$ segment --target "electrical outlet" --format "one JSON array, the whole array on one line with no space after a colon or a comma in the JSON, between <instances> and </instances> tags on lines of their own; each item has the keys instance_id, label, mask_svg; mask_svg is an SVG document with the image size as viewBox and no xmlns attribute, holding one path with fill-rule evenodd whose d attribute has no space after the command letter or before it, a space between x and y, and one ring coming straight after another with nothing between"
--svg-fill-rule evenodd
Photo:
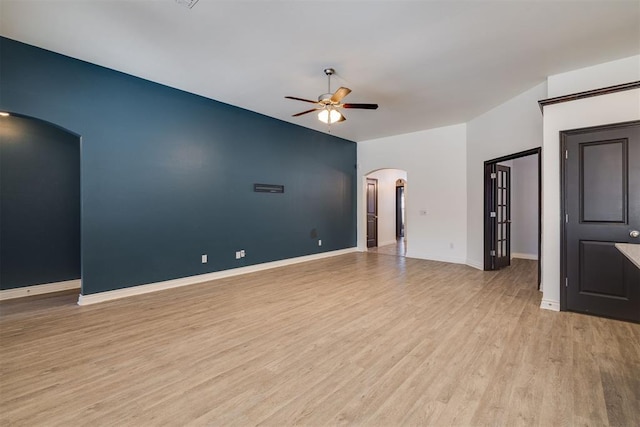
<instances>
[{"instance_id":1,"label":"electrical outlet","mask_svg":"<svg viewBox=\"0 0 640 427\"><path fill-rule=\"evenodd\" d=\"M241 250L240 252L241 258L244 258L246 255L245 250Z\"/></svg>"},{"instance_id":2,"label":"electrical outlet","mask_svg":"<svg viewBox=\"0 0 640 427\"><path fill-rule=\"evenodd\" d=\"M322 241L320 238L318 241L318 246L322 246Z\"/></svg>"},{"instance_id":3,"label":"electrical outlet","mask_svg":"<svg viewBox=\"0 0 640 427\"><path fill-rule=\"evenodd\" d=\"M208 256L207 254L203 254L201 257L201 262L204 264L208 262Z\"/></svg>"},{"instance_id":4,"label":"electrical outlet","mask_svg":"<svg viewBox=\"0 0 640 427\"><path fill-rule=\"evenodd\" d=\"M454 244L452 241L449 245L450 249L454 249Z\"/></svg>"},{"instance_id":5,"label":"electrical outlet","mask_svg":"<svg viewBox=\"0 0 640 427\"><path fill-rule=\"evenodd\" d=\"M236 251L235 255L236 259L240 259L241 257L241 253L240 251Z\"/></svg>"}]
</instances>

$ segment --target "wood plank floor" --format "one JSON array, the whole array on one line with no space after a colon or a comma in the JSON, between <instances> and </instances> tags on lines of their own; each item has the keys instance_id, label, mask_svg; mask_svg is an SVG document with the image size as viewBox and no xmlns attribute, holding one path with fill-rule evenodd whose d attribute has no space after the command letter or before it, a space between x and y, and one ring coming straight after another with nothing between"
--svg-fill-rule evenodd
<instances>
[{"instance_id":1,"label":"wood plank floor","mask_svg":"<svg viewBox=\"0 0 640 427\"><path fill-rule=\"evenodd\" d=\"M501 272L482 272L466 266L369 253L352 254L85 307L76 306L77 295L70 293L1 302L0 307L0 425L129 426L162 425L371 425L640 426L640 325L570 313L557 313L539 309L541 295L536 289L536 262L520 260Z\"/></svg>"}]
</instances>

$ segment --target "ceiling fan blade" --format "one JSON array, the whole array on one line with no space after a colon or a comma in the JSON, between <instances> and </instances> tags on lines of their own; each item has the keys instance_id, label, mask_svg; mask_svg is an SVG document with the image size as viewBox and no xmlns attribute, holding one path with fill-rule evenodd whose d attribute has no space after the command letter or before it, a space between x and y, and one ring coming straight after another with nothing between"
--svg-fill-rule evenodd
<instances>
[{"instance_id":1,"label":"ceiling fan blade","mask_svg":"<svg viewBox=\"0 0 640 427\"><path fill-rule=\"evenodd\" d=\"M346 96L351 92L351 89L344 87L339 87L335 92L329 100L333 103L338 103Z\"/></svg>"},{"instance_id":2,"label":"ceiling fan blade","mask_svg":"<svg viewBox=\"0 0 640 427\"><path fill-rule=\"evenodd\" d=\"M355 103L354 103L346 103L342 105L343 108L360 109L367 109L374 110L378 108L378 104Z\"/></svg>"},{"instance_id":3,"label":"ceiling fan blade","mask_svg":"<svg viewBox=\"0 0 640 427\"><path fill-rule=\"evenodd\" d=\"M285 96L285 98L295 100L312 103L316 104L319 102L306 99L295 97L289 96Z\"/></svg>"},{"instance_id":4,"label":"ceiling fan blade","mask_svg":"<svg viewBox=\"0 0 640 427\"><path fill-rule=\"evenodd\" d=\"M319 109L315 108L313 109L312 109L295 114L292 115L292 117L295 117L310 113L318 110Z\"/></svg>"}]
</instances>

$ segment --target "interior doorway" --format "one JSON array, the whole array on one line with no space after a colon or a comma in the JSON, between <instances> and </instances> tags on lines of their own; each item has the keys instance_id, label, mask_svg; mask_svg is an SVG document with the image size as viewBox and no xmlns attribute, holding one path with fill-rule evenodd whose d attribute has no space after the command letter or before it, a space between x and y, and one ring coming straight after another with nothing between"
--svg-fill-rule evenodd
<instances>
[{"instance_id":1,"label":"interior doorway","mask_svg":"<svg viewBox=\"0 0 640 427\"><path fill-rule=\"evenodd\" d=\"M541 250L541 148L533 149L486 161L484 165L484 270L495 270L509 266L512 258L521 258L537 261L538 279L538 290L540 286L541 270L539 261Z\"/></svg>"},{"instance_id":2,"label":"interior doorway","mask_svg":"<svg viewBox=\"0 0 640 427\"><path fill-rule=\"evenodd\" d=\"M2 175L0 182L0 262L0 299L11 299L20 297L80 288L81 284L80 250L81 236L80 136L46 121L14 113L5 113L0 118L0 168Z\"/></svg>"},{"instance_id":3,"label":"interior doorway","mask_svg":"<svg viewBox=\"0 0 640 427\"><path fill-rule=\"evenodd\" d=\"M366 245L369 252L399 256L405 256L406 250L408 229L405 211L407 196L407 172L399 169L386 168L373 171L365 175L364 202L366 217ZM375 232L375 242L372 237Z\"/></svg>"}]
</instances>

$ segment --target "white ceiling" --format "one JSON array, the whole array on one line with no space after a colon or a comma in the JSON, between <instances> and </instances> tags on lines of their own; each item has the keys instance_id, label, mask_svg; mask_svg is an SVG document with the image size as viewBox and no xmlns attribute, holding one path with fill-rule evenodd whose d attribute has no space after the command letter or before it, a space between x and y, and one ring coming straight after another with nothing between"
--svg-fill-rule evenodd
<instances>
[{"instance_id":1,"label":"white ceiling","mask_svg":"<svg viewBox=\"0 0 640 427\"><path fill-rule=\"evenodd\" d=\"M345 102L379 103L378 111L345 110L347 121L332 126L331 133L355 141L365 140L465 122L543 81L547 76L640 53L640 1L520 1L356 1L276 1L272 0L240 1L200 0L191 10L171 0L85 1L49 0L0 0L0 35L117 70L323 132L328 129L312 114L292 119L291 114L308 109L313 105L284 99L285 95L314 99L326 90L325 67L334 67L337 72L331 87L346 86L353 90Z\"/></svg>"}]
</instances>

